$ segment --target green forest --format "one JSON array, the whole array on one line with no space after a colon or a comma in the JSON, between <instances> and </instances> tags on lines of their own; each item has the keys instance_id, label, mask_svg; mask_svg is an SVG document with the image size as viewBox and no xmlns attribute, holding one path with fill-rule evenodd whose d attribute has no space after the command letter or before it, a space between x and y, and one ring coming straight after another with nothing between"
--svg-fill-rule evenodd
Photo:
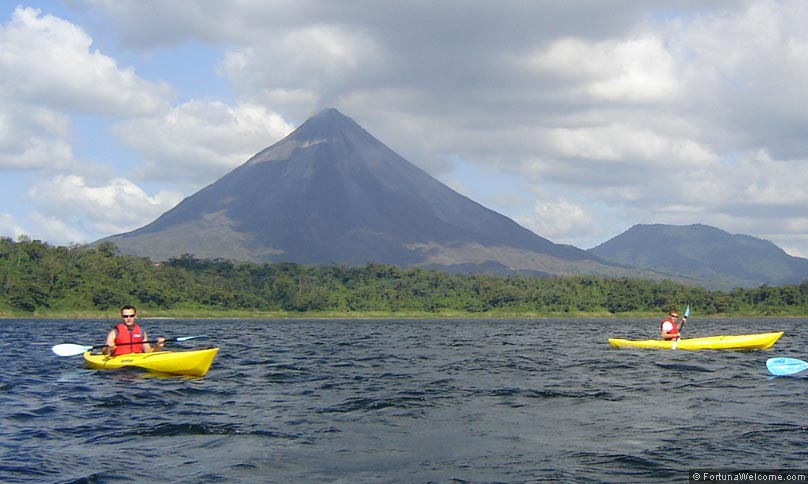
<instances>
[{"instance_id":1,"label":"green forest","mask_svg":"<svg viewBox=\"0 0 808 484\"><path fill-rule=\"evenodd\" d=\"M541 278L530 276L458 275L415 268L407 269L372 263L361 267L300 265L292 263L253 263L200 259L187 255L157 264L146 258L119 255L115 246L108 243L92 248L84 246L54 246L22 236L15 240L0 237L0 317L110 316L125 304L135 305L143 316L184 317L374 317L536 317L634 315L662 314L672 307L683 308L689 304L699 316L757 315L762 316L805 316L808 312L808 280L798 285L717 291L665 281L578 276Z\"/></svg>"}]
</instances>

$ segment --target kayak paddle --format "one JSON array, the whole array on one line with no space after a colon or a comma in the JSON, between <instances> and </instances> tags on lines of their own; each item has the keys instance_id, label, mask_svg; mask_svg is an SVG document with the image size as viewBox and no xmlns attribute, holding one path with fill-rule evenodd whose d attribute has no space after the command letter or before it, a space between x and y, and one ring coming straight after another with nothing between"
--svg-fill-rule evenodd
<instances>
[{"instance_id":1,"label":"kayak paddle","mask_svg":"<svg viewBox=\"0 0 808 484\"><path fill-rule=\"evenodd\" d=\"M88 346L68 343L53 345L52 350L57 356L73 356L81 354L88 350L99 349L106 347L106 344ZM197 338L207 338L207 335L201 335L199 336L191 336L171 338L167 338L165 342L180 342ZM157 341L145 341L141 343L157 344Z\"/></svg>"},{"instance_id":2,"label":"kayak paddle","mask_svg":"<svg viewBox=\"0 0 808 484\"><path fill-rule=\"evenodd\" d=\"M686 322L688 317L689 317L690 308L688 304L687 306L684 315L683 321L680 327L679 328L680 333Z\"/></svg>"},{"instance_id":3,"label":"kayak paddle","mask_svg":"<svg viewBox=\"0 0 808 484\"><path fill-rule=\"evenodd\" d=\"M680 333L689 316L690 308L688 304L687 306L684 314L684 318L682 323L679 329ZM671 348L675 350L681 337L681 334L680 337L675 340Z\"/></svg>"},{"instance_id":4,"label":"kayak paddle","mask_svg":"<svg viewBox=\"0 0 808 484\"><path fill-rule=\"evenodd\" d=\"M808 362L794 358L780 357L775 358L771 358L767 360L766 365L768 369L773 375L780 376L786 376L796 374L808 369Z\"/></svg>"}]
</instances>

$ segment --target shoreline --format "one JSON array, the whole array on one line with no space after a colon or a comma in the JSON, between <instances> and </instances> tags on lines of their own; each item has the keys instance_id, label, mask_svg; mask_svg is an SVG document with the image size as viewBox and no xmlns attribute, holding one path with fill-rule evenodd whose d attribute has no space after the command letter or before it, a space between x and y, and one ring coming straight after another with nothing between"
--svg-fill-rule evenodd
<instances>
[{"instance_id":1,"label":"shoreline","mask_svg":"<svg viewBox=\"0 0 808 484\"><path fill-rule=\"evenodd\" d=\"M632 318L655 318L664 316L657 312L631 312L614 314L601 312L589 313L578 312L574 313L565 312L540 314L531 312L521 313L498 312L494 313L472 313L454 312L444 313L410 312L403 313L371 312L343 313L330 312L326 313L310 312L301 313L273 312L209 311L160 311L138 310L140 320L221 320L232 319L255 320L377 320L381 319L394 320L428 320L519 319L529 320L566 319L609 319ZM118 320L117 310L106 312L67 311L44 314L0 314L0 321L9 319L24 320L82 319L99 320ZM745 313L735 314L715 314L698 316L705 319L738 318L788 319L807 317L803 315L772 315Z\"/></svg>"}]
</instances>

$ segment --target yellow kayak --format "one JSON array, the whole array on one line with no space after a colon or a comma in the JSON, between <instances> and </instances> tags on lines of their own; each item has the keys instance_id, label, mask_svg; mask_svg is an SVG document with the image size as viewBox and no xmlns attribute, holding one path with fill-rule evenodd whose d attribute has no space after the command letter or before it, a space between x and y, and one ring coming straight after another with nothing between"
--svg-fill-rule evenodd
<instances>
[{"instance_id":1,"label":"yellow kayak","mask_svg":"<svg viewBox=\"0 0 808 484\"><path fill-rule=\"evenodd\" d=\"M125 367L139 367L152 372L193 376L204 376L208 371L219 349L214 347L200 350L184 351L163 351L147 353L132 353L115 357L98 354L92 354L90 350L84 353L84 358L90 368L97 369L115 369Z\"/></svg>"},{"instance_id":2,"label":"yellow kayak","mask_svg":"<svg viewBox=\"0 0 808 484\"><path fill-rule=\"evenodd\" d=\"M729 335L695 338L687 338L676 341L654 340L631 340L612 338L608 342L615 347L646 348L673 349L694 350L717 349L743 350L764 349L771 347L782 336L784 332L737 335Z\"/></svg>"}]
</instances>

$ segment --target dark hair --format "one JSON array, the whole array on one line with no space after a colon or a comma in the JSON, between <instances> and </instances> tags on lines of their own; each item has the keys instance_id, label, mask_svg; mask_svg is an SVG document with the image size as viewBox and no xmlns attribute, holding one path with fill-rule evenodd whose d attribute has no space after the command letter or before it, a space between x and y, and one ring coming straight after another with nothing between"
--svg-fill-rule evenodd
<instances>
[{"instance_id":1,"label":"dark hair","mask_svg":"<svg viewBox=\"0 0 808 484\"><path fill-rule=\"evenodd\" d=\"M120 312L122 313L125 310L132 310L136 313L137 311L135 307L131 305L125 305L121 308Z\"/></svg>"}]
</instances>

